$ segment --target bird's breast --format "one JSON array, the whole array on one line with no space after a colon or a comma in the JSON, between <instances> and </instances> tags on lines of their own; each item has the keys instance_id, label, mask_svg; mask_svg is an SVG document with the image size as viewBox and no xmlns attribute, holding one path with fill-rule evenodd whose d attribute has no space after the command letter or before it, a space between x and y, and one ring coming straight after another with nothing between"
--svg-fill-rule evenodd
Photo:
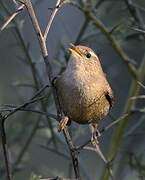
<instances>
[{"instance_id":1,"label":"bird's breast","mask_svg":"<svg viewBox=\"0 0 145 180\"><path fill-rule=\"evenodd\" d=\"M59 97L60 103L62 107L65 114L71 119L79 123L85 124L93 121L97 121L101 119L105 116L106 116L109 110L109 104L105 97L104 91L105 92L107 87L105 85L107 81L106 81L105 77L97 77L92 73L87 73L86 71L84 75L84 70L82 70L78 72L75 70L76 71L67 72L62 75L59 79L57 83Z\"/></svg>"}]
</instances>

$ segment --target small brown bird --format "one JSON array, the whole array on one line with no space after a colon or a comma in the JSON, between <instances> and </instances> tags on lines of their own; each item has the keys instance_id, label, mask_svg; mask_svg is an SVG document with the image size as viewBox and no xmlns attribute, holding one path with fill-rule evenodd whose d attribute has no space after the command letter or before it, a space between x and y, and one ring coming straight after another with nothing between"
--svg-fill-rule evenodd
<instances>
[{"instance_id":1,"label":"small brown bird","mask_svg":"<svg viewBox=\"0 0 145 180\"><path fill-rule=\"evenodd\" d=\"M56 86L58 94L61 107L65 115L68 116L69 120L72 120L80 124L84 124L91 123L93 128L97 130L97 126L99 121L103 119L108 113L113 104L113 93L111 88L102 69L100 62L98 57L93 50L87 47L79 45L75 46L73 45L69 49L71 52L71 56L65 71L56 79Z\"/></svg>"}]
</instances>

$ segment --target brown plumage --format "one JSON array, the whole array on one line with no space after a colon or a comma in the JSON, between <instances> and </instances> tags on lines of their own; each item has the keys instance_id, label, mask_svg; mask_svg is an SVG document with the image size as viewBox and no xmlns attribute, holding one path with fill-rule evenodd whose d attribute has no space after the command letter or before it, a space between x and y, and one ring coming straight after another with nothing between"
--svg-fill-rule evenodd
<instances>
[{"instance_id":1,"label":"brown plumage","mask_svg":"<svg viewBox=\"0 0 145 180\"><path fill-rule=\"evenodd\" d=\"M77 46L73 46L70 48L71 56L65 71L56 79L56 86L59 98L60 104L63 110L65 115L69 117L69 119L81 124L91 123L96 124L106 116L112 106L113 102L113 93L111 88L102 69L98 56L94 52L93 50L89 48L84 46L79 45Z\"/></svg>"},{"instance_id":2,"label":"brown plumage","mask_svg":"<svg viewBox=\"0 0 145 180\"><path fill-rule=\"evenodd\" d=\"M97 128L99 121L103 119L108 113L113 104L113 93L111 88L102 69L99 59L92 49L84 46L79 45L77 46L73 46L70 48L71 56L65 71L56 79L55 83L58 96L61 107L64 113L64 118L60 121L58 130L60 131L64 129L68 122L68 120L72 120L80 124L85 124L90 123L92 134L91 141L96 150L96 151L105 163L108 164L108 162L104 156L99 146L98 137L100 134ZM109 172L113 178L112 172L109 167Z\"/></svg>"}]
</instances>

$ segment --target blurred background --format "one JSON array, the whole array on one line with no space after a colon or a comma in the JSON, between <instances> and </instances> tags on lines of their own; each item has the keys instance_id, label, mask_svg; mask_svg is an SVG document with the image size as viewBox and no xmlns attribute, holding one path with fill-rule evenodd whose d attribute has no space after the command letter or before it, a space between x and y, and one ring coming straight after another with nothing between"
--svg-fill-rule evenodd
<instances>
[{"instance_id":1,"label":"blurred background","mask_svg":"<svg viewBox=\"0 0 145 180\"><path fill-rule=\"evenodd\" d=\"M145 74L145 32L141 31L145 29L145 0L77 0L75 1L67 1L58 12L52 25L49 33L47 42L49 57L55 76L64 69L68 60L68 48L70 43L81 44L91 47L97 53L100 58L101 63L115 94L115 104L109 115L104 120L100 125L100 129L121 118L120 122L103 133L100 139L100 145L104 154L112 163L115 180L141 180L145 179L145 103L145 87L143 87ZM33 112L27 112L20 111L6 119L6 134L14 180L20 180L36 179L40 176L44 178L51 177L74 177L74 173L68 148L65 140L63 134L57 132L58 123L55 120L44 115ZM48 84L48 79L44 63L36 35L26 10L23 10L4 30L0 32L0 110L3 114L7 113L8 108L19 105L29 100L39 89ZM82 180L108 180L109 176L104 163L101 159L94 151L86 150L82 150L79 154L79 161ZM40 24L44 32L47 23L51 14L51 10L55 5L56 1L50 0L34 0L33 4ZM56 110L54 104L51 89L47 87L42 94L45 98L29 106L30 109L56 114ZM86 142L91 135L88 125L79 125L72 122L70 129L73 141L77 146ZM16 11L16 7L12 0L0 0L0 27L9 16ZM5 170L3 152L0 139L0 180L5 179ZM89 16L86 10L93 14L94 19ZM126 118L122 118L126 113L130 113ZM132 69L136 68L135 74ZM138 84L139 80L143 84ZM140 29L140 32L134 29Z\"/></svg>"}]
</instances>

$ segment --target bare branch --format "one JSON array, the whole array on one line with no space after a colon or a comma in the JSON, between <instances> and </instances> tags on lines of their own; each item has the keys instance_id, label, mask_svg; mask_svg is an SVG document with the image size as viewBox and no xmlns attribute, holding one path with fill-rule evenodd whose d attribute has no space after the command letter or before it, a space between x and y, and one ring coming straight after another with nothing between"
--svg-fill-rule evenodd
<instances>
[{"instance_id":1,"label":"bare branch","mask_svg":"<svg viewBox=\"0 0 145 180\"><path fill-rule=\"evenodd\" d=\"M35 12L32 5L31 0L22 0L22 2L25 6L27 9L33 25L35 32L36 30L36 34L37 36L40 44L41 50L43 55L46 56L48 55L46 44L44 39L43 36L38 20L35 14Z\"/></svg>"},{"instance_id":2,"label":"bare branch","mask_svg":"<svg viewBox=\"0 0 145 180\"><path fill-rule=\"evenodd\" d=\"M54 99L56 106L58 118L59 122L61 120L63 116L63 112L61 110L58 98L56 89L53 83L53 75L51 67L49 61L48 55L48 51L46 45L46 43L42 34L42 32L38 23L38 21L33 8L32 4L30 0L22 0L27 9L32 22L33 26L38 38L40 45L40 46L46 67L49 79L52 86L52 88ZM78 159L75 149L68 131L67 128L63 130L64 135L68 145L70 152L73 164L73 166L75 173L75 177L78 178L80 177L79 168ZM62 0L61 2L63 2Z\"/></svg>"},{"instance_id":3,"label":"bare branch","mask_svg":"<svg viewBox=\"0 0 145 180\"><path fill-rule=\"evenodd\" d=\"M131 29L140 33L145 34L145 30L133 27L131 27Z\"/></svg>"},{"instance_id":4,"label":"bare branch","mask_svg":"<svg viewBox=\"0 0 145 180\"><path fill-rule=\"evenodd\" d=\"M40 95L45 88L48 87L47 85L45 86L38 91L30 100L26 102L21 105L20 105L15 108L9 113L4 116L4 121L10 116L12 115L22 108L24 108L31 104L32 104L42 99L44 99L45 96L44 96L37 98L36 97Z\"/></svg>"},{"instance_id":5,"label":"bare branch","mask_svg":"<svg viewBox=\"0 0 145 180\"><path fill-rule=\"evenodd\" d=\"M108 125L107 126L100 129L99 132L101 135L106 132L106 131L119 123L125 118L129 116L130 116L131 113L134 113L132 112L128 113L127 113L123 115ZM80 151L81 150L85 147L90 143L91 143L91 139L89 138L86 142L76 148L76 151Z\"/></svg>"},{"instance_id":6,"label":"bare branch","mask_svg":"<svg viewBox=\"0 0 145 180\"><path fill-rule=\"evenodd\" d=\"M50 117L48 118L52 118L56 120L57 120L57 116L53 114L38 110L30 108L24 107L25 108L21 108L17 111L22 111L35 113L47 116L47 118ZM0 113L3 112L9 111L10 112L19 107L17 106L13 105L7 108L0 108Z\"/></svg>"},{"instance_id":7,"label":"bare branch","mask_svg":"<svg viewBox=\"0 0 145 180\"><path fill-rule=\"evenodd\" d=\"M138 95L140 96L136 96L130 97L130 100L143 99L145 99L145 95Z\"/></svg>"},{"instance_id":8,"label":"bare branch","mask_svg":"<svg viewBox=\"0 0 145 180\"><path fill-rule=\"evenodd\" d=\"M11 22L19 13L20 12L24 9L25 6L22 4L22 5L18 7L18 8L13 14L8 17L7 18L7 19L4 23L0 28L0 31L3 31Z\"/></svg>"},{"instance_id":9,"label":"bare branch","mask_svg":"<svg viewBox=\"0 0 145 180\"><path fill-rule=\"evenodd\" d=\"M56 6L55 6L54 10L53 10L47 25L46 28L45 33L44 31L44 35L43 38L44 36L44 41L48 40L47 39L48 34L53 21L55 16L56 16L57 13L60 8L62 7L64 0L57 0Z\"/></svg>"},{"instance_id":10,"label":"bare branch","mask_svg":"<svg viewBox=\"0 0 145 180\"><path fill-rule=\"evenodd\" d=\"M145 85L142 85L144 84L139 81L136 82L145 90Z\"/></svg>"}]
</instances>

